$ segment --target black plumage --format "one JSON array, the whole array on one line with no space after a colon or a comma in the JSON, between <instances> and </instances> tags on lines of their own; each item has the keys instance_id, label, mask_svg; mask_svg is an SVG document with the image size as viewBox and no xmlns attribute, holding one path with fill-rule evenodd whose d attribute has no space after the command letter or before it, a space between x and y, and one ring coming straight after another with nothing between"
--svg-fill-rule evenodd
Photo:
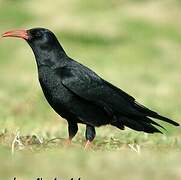
<instances>
[{"instance_id":1,"label":"black plumage","mask_svg":"<svg viewBox=\"0 0 181 180\"><path fill-rule=\"evenodd\" d=\"M43 28L35 28L25 31L12 31L4 33L3 37L11 36L24 38L32 48L35 56L38 69L38 74L40 83L45 96L50 105L57 113L68 121L69 139L72 139L78 131L77 123L81 123L86 124L86 137L87 141L92 141L95 136L95 127L109 124L115 126L120 129L122 129L126 126L138 131L143 131L148 133L161 132L157 127L164 128L150 118L155 118L179 127L179 124L170 119L160 115L135 101L133 97L103 79L90 69L70 58L66 53L52 32Z\"/></svg>"}]
</instances>

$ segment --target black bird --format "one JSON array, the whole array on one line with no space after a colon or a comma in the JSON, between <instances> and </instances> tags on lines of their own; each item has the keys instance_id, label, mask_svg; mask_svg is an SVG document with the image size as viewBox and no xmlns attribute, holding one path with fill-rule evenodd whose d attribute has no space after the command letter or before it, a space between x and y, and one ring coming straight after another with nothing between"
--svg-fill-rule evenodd
<instances>
[{"instance_id":1,"label":"black bird","mask_svg":"<svg viewBox=\"0 0 181 180\"><path fill-rule=\"evenodd\" d=\"M16 37L25 39L32 49L34 53L37 65L39 81L41 85L44 94L51 107L62 117L68 121L68 126L69 140L71 141L78 131L78 123L82 123L86 125L86 130L85 134L86 140L86 148L94 138L96 133L94 128L100 126L109 124L123 130L126 126L137 131L143 131L147 133L153 133L157 132L162 133L157 127L163 127L152 119L153 118L161 120L171 124L175 126L179 126L179 124L168 118L160 115L135 101L135 98L103 79L90 69L70 58L66 53L54 34L50 30L42 28L35 28L28 30L19 30L9 31L3 34L2 37Z\"/></svg>"}]
</instances>

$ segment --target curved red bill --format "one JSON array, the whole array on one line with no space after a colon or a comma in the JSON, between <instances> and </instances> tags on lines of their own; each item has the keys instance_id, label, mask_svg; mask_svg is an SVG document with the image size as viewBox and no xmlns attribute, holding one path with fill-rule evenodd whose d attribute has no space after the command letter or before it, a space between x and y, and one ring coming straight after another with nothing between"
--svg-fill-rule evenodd
<instances>
[{"instance_id":1,"label":"curved red bill","mask_svg":"<svg viewBox=\"0 0 181 180\"><path fill-rule=\"evenodd\" d=\"M2 34L2 37L15 37L22 38L28 40L29 36L28 35L27 30L11 30L13 31L8 31Z\"/></svg>"}]
</instances>

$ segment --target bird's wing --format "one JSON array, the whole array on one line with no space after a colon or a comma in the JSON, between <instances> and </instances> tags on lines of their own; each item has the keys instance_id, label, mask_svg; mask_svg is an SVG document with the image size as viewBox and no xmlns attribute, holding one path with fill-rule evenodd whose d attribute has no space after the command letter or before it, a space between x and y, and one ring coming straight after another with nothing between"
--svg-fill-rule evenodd
<instances>
[{"instance_id":1,"label":"bird's wing","mask_svg":"<svg viewBox=\"0 0 181 180\"><path fill-rule=\"evenodd\" d=\"M125 115L130 114L140 114L133 107L132 109L131 101L134 101L134 98L128 95L128 94L107 82L102 79L96 74L92 71L84 66L79 65L77 66L65 66L62 68L57 69L57 71L56 71L61 78L61 81L64 86L72 92L78 96L91 102L102 107L111 113L112 112L118 112Z\"/></svg>"},{"instance_id":2,"label":"bird's wing","mask_svg":"<svg viewBox=\"0 0 181 180\"><path fill-rule=\"evenodd\" d=\"M146 121L145 118L148 117L156 118L174 125L178 127L179 124L172 120L166 117L159 115L159 114L136 102L134 98L126 93L120 89L114 86L108 82L99 77L99 76L89 69L81 65L77 65L79 66L66 66L57 70L58 75L61 79L62 84L73 93L78 96L82 98L103 108L109 113L115 115L113 114L118 114L122 116L129 117L134 118L132 117L138 118L136 121L139 119L143 118L144 121ZM157 125L156 123L152 121L151 123Z\"/></svg>"}]
</instances>

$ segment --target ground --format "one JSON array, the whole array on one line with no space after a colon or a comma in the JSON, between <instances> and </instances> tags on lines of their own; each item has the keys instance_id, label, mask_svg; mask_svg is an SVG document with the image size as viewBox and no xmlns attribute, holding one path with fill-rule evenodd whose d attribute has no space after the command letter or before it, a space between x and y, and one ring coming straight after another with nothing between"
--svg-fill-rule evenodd
<instances>
[{"instance_id":1,"label":"ground","mask_svg":"<svg viewBox=\"0 0 181 180\"><path fill-rule=\"evenodd\" d=\"M162 134L148 135L144 133L138 133L129 129L122 131L110 126L101 127L97 129L97 136L91 149L87 152L83 148L85 143L84 136L85 127L80 124L80 129L71 147L65 146L64 141L67 137L67 123L50 108L43 95L38 82L36 65L32 51L24 41L17 39L8 39L0 39L0 85L0 160L1 164L0 173L1 179L13 179L13 178L29 180L39 177L46 179L58 178L67 180L72 178L91 179L181 179L181 134L180 129L161 123L168 129ZM136 0L112 0L108 2L101 0L86 1L82 0L42 1L0 0L0 32L13 29L39 27L45 27L54 31L68 54L73 58L95 70L98 74L135 97L141 103L181 123L181 111L180 104L181 80L180 75L181 63L180 59L181 55L181 20L181 4L179 0L160 0L156 1Z\"/></svg>"}]
</instances>

